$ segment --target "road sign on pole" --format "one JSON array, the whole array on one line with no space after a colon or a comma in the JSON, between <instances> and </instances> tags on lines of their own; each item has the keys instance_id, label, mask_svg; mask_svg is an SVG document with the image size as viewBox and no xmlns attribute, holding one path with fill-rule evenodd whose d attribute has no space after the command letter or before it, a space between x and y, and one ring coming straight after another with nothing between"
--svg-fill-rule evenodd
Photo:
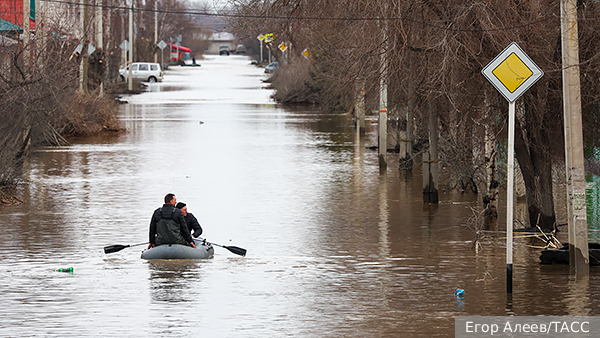
<instances>
[{"instance_id":1,"label":"road sign on pole","mask_svg":"<svg viewBox=\"0 0 600 338\"><path fill-rule=\"evenodd\" d=\"M258 63L262 63L264 61L263 58L263 42L265 38L264 35L260 34L257 38L260 42L260 62Z\"/></svg>"},{"instance_id":2,"label":"road sign on pole","mask_svg":"<svg viewBox=\"0 0 600 338\"><path fill-rule=\"evenodd\" d=\"M308 59L310 58L312 54L310 50L307 47L302 53L305 58Z\"/></svg>"},{"instance_id":3,"label":"road sign on pole","mask_svg":"<svg viewBox=\"0 0 600 338\"><path fill-rule=\"evenodd\" d=\"M523 51L514 41L491 62L487 66L482 69L482 73L492 84L509 102L508 140L507 163L507 190L506 251L506 263L507 269L506 280L507 294L512 294L513 256L513 202L514 180L514 149L515 119L515 101L535 83L543 76L543 72Z\"/></svg>"},{"instance_id":4,"label":"road sign on pole","mask_svg":"<svg viewBox=\"0 0 600 338\"><path fill-rule=\"evenodd\" d=\"M157 44L157 48L158 47L162 50L167 47L167 44L162 40Z\"/></svg>"},{"instance_id":5,"label":"road sign on pole","mask_svg":"<svg viewBox=\"0 0 600 338\"><path fill-rule=\"evenodd\" d=\"M288 47L282 42L278 47L282 52L286 52L285 51Z\"/></svg>"},{"instance_id":6,"label":"road sign on pole","mask_svg":"<svg viewBox=\"0 0 600 338\"><path fill-rule=\"evenodd\" d=\"M531 87L538 80L543 76L543 72L524 52L514 41L510 45L482 70L483 74L492 84L509 102L513 102Z\"/></svg>"},{"instance_id":7,"label":"road sign on pole","mask_svg":"<svg viewBox=\"0 0 600 338\"><path fill-rule=\"evenodd\" d=\"M124 40L120 45L119 47L124 51L128 51L129 49L129 45L128 40Z\"/></svg>"},{"instance_id":8,"label":"road sign on pole","mask_svg":"<svg viewBox=\"0 0 600 338\"><path fill-rule=\"evenodd\" d=\"M96 49L92 44L88 44L87 49L87 56L90 56ZM80 55L82 51L83 47L83 43L80 43L76 48L74 52L75 53L78 55Z\"/></svg>"}]
</instances>

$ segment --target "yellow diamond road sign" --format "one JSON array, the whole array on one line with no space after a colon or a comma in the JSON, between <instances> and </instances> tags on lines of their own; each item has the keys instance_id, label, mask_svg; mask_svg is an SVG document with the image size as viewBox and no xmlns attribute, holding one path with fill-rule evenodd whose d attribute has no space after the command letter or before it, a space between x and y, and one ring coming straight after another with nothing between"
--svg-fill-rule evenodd
<instances>
[{"instance_id":1,"label":"yellow diamond road sign","mask_svg":"<svg viewBox=\"0 0 600 338\"><path fill-rule=\"evenodd\" d=\"M287 48L287 47L283 42L278 46L281 51L284 52Z\"/></svg>"},{"instance_id":2,"label":"yellow diamond road sign","mask_svg":"<svg viewBox=\"0 0 600 338\"><path fill-rule=\"evenodd\" d=\"M514 41L510 45L482 70L483 74L492 84L509 102L513 102L532 86L538 80L543 76L543 72L524 52Z\"/></svg>"},{"instance_id":3,"label":"yellow diamond road sign","mask_svg":"<svg viewBox=\"0 0 600 338\"><path fill-rule=\"evenodd\" d=\"M311 52L307 47L302 53L306 59L309 59L311 56Z\"/></svg>"}]
</instances>

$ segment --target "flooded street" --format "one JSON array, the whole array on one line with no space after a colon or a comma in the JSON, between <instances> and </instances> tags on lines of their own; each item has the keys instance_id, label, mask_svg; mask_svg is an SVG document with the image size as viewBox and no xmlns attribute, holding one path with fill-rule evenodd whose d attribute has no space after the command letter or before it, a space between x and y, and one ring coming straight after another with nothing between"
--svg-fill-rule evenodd
<instances>
[{"instance_id":1,"label":"flooded street","mask_svg":"<svg viewBox=\"0 0 600 338\"><path fill-rule=\"evenodd\" d=\"M367 140L355 141L350 115L322 112L312 107L286 108L272 102L263 71L243 56L208 56L199 67L174 67L166 72L164 83L152 84L146 93L124 99L120 117L129 132L121 136L74 140L71 146L37 149L30 163L23 197L27 204L0 208L4 240L0 250L0 293L4 299L0 312L0 337L453 337L455 316L471 315L600 315L600 269L592 267L589 279L574 280L567 266L539 266L539 250L529 247L529 241L516 241L514 264L514 295L507 299L505 248L502 241L486 240L479 255L471 248L474 234L465 224L477 204L475 196L442 191L439 205L423 205L420 167L409 173L399 171L393 154L387 172L379 172L377 153L366 148L376 144L376 120L369 121ZM244 258L216 246L214 258L206 260L146 261L139 258L145 244L107 255L102 250L106 245L147 243L150 217L170 191L197 217L209 242L248 249ZM464 300L453 297L457 287L467 291ZM74 267L73 274L54 271L64 267Z\"/></svg>"}]
</instances>

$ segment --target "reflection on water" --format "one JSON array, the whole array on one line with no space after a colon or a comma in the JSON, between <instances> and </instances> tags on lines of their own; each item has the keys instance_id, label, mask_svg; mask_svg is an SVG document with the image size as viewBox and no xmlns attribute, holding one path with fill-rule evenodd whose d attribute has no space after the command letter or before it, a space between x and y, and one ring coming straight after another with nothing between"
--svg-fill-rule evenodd
<instances>
[{"instance_id":1,"label":"reflection on water","mask_svg":"<svg viewBox=\"0 0 600 338\"><path fill-rule=\"evenodd\" d=\"M187 87L179 85L163 85L159 83L152 85L148 87L148 91L151 92L164 92L183 91L189 89Z\"/></svg>"},{"instance_id":2,"label":"reflection on water","mask_svg":"<svg viewBox=\"0 0 600 338\"><path fill-rule=\"evenodd\" d=\"M570 276L569 283L568 282L569 291L566 296L564 302L570 316L588 316L592 315L592 305L590 301L589 290L589 276Z\"/></svg>"},{"instance_id":3,"label":"reflection on water","mask_svg":"<svg viewBox=\"0 0 600 338\"><path fill-rule=\"evenodd\" d=\"M418 164L412 172L397 171L398 157L390 153L388 170L380 174L377 153L367 149L376 137L376 126L369 123L365 137L356 138L349 116L322 112L310 108L285 109L269 102L246 104L247 88L262 74L240 58L207 60L189 88L197 96L206 95L193 88L204 84L198 78L212 73L231 78L214 80L219 87L239 80L238 88L216 95L222 101L180 102L181 92L142 94L123 107L121 117L130 132L117 137L79 140L69 147L41 148L33 155L23 195L27 204L0 208L0 221L6 232L0 251L0 291L3 296L0 335L12 337L69 337L206 336L223 337L444 337L453 335L455 315L600 315L600 270L593 266L588 281L573 281L567 266L539 266L539 249L533 249L531 240L515 240L513 295L508 298L505 291L505 248L501 233L485 241L479 254L471 250L474 234L465 224L477 202L476 196L440 190L440 205L422 204L422 180ZM141 261L142 245L105 256L101 247L112 244L134 244L147 242L149 218L167 192L174 192L198 219L208 241L247 248L248 256L239 257L218 246L212 259L200 261ZM73 265L74 274L55 273L54 269ZM464 300L453 297L457 287L466 291ZM186 77L184 72L175 75L178 82ZM166 78L164 85L180 85ZM498 228L504 229L502 216Z\"/></svg>"},{"instance_id":4,"label":"reflection on water","mask_svg":"<svg viewBox=\"0 0 600 338\"><path fill-rule=\"evenodd\" d=\"M150 273L149 278L151 295L153 301L164 302L194 302L197 295L193 292L194 288L189 285L199 285L203 284L201 270L203 262L199 262L192 260L157 260L148 262Z\"/></svg>"}]
</instances>

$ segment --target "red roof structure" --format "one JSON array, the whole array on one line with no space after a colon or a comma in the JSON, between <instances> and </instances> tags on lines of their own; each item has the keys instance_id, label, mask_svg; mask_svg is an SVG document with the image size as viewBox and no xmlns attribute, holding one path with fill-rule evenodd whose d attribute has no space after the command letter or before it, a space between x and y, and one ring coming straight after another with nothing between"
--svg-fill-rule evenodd
<instances>
[{"instance_id":1,"label":"red roof structure","mask_svg":"<svg viewBox=\"0 0 600 338\"><path fill-rule=\"evenodd\" d=\"M191 52L192 50L188 48L183 46L179 46L179 51L182 52ZM177 47L176 45L169 43L166 44L172 49L176 49Z\"/></svg>"},{"instance_id":2,"label":"red roof structure","mask_svg":"<svg viewBox=\"0 0 600 338\"><path fill-rule=\"evenodd\" d=\"M0 0L0 19L3 24L2 27L3 30L13 30L18 27L21 31L23 24L23 0ZM30 11L29 26L31 30L35 30L35 0L30 0Z\"/></svg>"}]
</instances>

